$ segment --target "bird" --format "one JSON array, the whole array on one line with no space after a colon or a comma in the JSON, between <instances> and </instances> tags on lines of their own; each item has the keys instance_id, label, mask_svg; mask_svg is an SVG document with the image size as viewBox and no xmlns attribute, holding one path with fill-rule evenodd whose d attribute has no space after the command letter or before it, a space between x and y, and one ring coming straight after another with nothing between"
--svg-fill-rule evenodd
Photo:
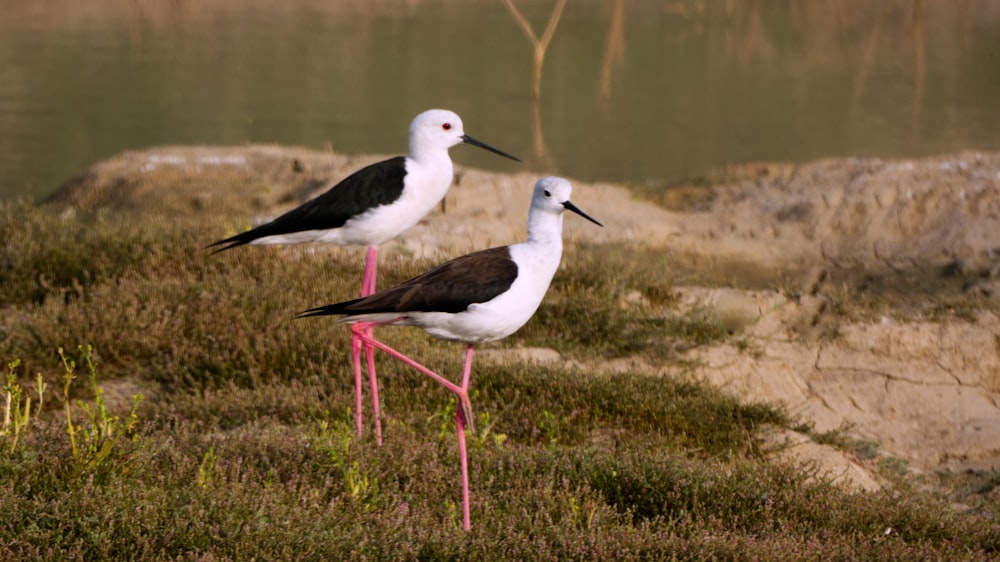
<instances>
[{"instance_id":1,"label":"bird","mask_svg":"<svg viewBox=\"0 0 1000 562\"><path fill-rule=\"evenodd\" d=\"M477 251L451 260L394 287L363 297L303 311L297 317L340 316L339 322L350 323L352 331L358 338L400 360L431 378L455 395L461 406L456 414L463 502L463 523L466 530L470 529L469 486L465 427L472 429L473 420L469 392L474 345L503 339L518 330L534 315L545 295L561 260L563 213L568 210L600 226L600 222L586 214L570 201L572 186L567 179L549 176L539 179L534 187L528 218L528 236L525 242ZM457 384L374 338L369 327L383 325L416 326L437 339L466 343L466 351L461 383Z\"/></svg>"},{"instance_id":2,"label":"bird","mask_svg":"<svg viewBox=\"0 0 1000 562\"><path fill-rule=\"evenodd\" d=\"M248 244L289 244L311 242L322 242L340 245L363 245L368 247L360 295L371 295L376 289L378 246L396 237L411 227L442 201L453 181L454 172L448 149L458 144L466 143L519 162L519 158L465 134L462 119L453 110L431 109L416 115L409 127L409 156L399 156L373 164L356 171L320 195L270 221L245 232L212 243L205 248L215 248L212 254ZM352 337L352 360L355 378L356 432L362 434L361 339ZM381 444L382 436L374 359L371 347L365 346L377 443Z\"/></svg>"}]
</instances>

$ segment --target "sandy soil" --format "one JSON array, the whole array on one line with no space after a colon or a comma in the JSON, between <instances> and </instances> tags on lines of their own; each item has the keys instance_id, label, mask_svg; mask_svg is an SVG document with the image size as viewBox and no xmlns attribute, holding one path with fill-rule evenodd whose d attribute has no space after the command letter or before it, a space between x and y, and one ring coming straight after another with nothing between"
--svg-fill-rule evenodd
<instances>
[{"instance_id":1,"label":"sandy soil","mask_svg":"<svg viewBox=\"0 0 1000 562\"><path fill-rule=\"evenodd\" d=\"M690 376L716 384L746 398L779 401L821 431L845 428L850 436L874 443L880 454L906 460L914 470L993 468L1000 466L1000 321L993 306L972 306L969 313L932 318L883 315L861 321L834 311L838 285L868 283L883 287L885 299L951 298L968 303L990 302L1000 289L1000 154L971 152L917 160L839 159L796 165L746 165L729 170L713 185L678 186L663 206L640 200L622 185L574 183L573 201L607 226L599 230L581 221L566 220L567 240L641 246L659 251L689 268L712 270L751 290L681 286L675 314L696 306L740 321L739 341L700 347L687 352L694 369L636 359L594 365L607 370ZM244 208L246 214L226 226L234 231L247 227L251 216L264 221L323 190L328 181L381 157L353 157L294 148L248 145L244 147L164 147L126 153L98 164L66 185L50 202L69 212L88 212L108 208L139 213L155 208L176 218L222 203ZM460 167L444 206L386 249L420 255L447 256L523 239L530 192L538 174L499 175ZM777 432L766 439L787 445L778 454L810 460L825 471L869 490L880 486L868 464L793 432ZM509 354L543 361L562 360L555 350L514 350Z\"/></svg>"}]
</instances>

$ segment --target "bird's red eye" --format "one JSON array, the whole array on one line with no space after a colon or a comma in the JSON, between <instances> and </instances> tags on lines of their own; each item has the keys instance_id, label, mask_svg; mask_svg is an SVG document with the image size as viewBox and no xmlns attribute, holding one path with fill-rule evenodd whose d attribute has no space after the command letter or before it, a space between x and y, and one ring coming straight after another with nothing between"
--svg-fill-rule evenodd
<instances>
[{"instance_id":1,"label":"bird's red eye","mask_svg":"<svg viewBox=\"0 0 1000 562\"><path fill-rule=\"evenodd\" d=\"M452 127L453 126L449 123L444 123L442 126L443 130L450 130Z\"/></svg>"}]
</instances>

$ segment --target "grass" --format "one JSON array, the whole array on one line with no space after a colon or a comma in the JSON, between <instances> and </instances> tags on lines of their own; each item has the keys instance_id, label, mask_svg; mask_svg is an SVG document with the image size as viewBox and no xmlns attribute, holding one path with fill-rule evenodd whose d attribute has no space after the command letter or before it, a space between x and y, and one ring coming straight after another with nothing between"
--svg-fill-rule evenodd
<instances>
[{"instance_id":1,"label":"grass","mask_svg":"<svg viewBox=\"0 0 1000 562\"><path fill-rule=\"evenodd\" d=\"M326 319L293 320L295 312L355 293L360 252L315 252L298 248L244 248L208 258L199 247L223 231L225 209L206 207L201 222L151 212L141 220L99 214L78 216L22 202L0 204L0 358L9 363L0 444L0 559L244 560L377 559L470 560L640 559L893 560L989 559L1000 553L1000 530L992 503L967 512L952 510L944 498L915 486L859 495L812 476L809 468L776 463L759 451L754 435L764 425L794 427L797 422L771 404L745 403L707 386L675 379L596 372L571 364L476 363L472 397L481 433L470 440L473 530L462 532L456 448L449 424L455 406L438 387L379 357L387 443L382 447L353 433L348 331ZM552 288L536 317L517 334L494 346L547 346L584 365L605 358L641 356L657 362L677 361L677 351L733 336L707 314L671 315L673 269L667 261L622 247L570 247ZM460 371L462 346L434 341L417 331L384 329L387 342L450 374ZM437 260L407 261L384 251L381 267L384 284L410 277Z\"/></svg>"}]
</instances>

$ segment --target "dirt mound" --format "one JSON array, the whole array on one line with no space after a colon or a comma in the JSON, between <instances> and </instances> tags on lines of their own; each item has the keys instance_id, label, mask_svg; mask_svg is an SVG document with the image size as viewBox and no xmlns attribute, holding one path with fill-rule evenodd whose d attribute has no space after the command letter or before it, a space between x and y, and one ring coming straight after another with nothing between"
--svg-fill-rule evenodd
<instances>
[{"instance_id":1,"label":"dirt mound","mask_svg":"<svg viewBox=\"0 0 1000 562\"><path fill-rule=\"evenodd\" d=\"M817 266L835 269L861 268L894 271L916 268L953 268L967 275L996 276L997 253L1000 248L1000 154L972 152L919 160L887 161L876 159L824 160L801 165L761 165L736 167L728 173L744 180L703 187L686 187L689 197L700 202L701 209L678 213L678 237L685 240L684 248L691 253L738 258L747 254L758 264L787 271L807 271Z\"/></svg>"},{"instance_id":2,"label":"dirt mound","mask_svg":"<svg viewBox=\"0 0 1000 562\"><path fill-rule=\"evenodd\" d=\"M70 180L44 202L48 204L77 212L89 213L111 211L119 214L176 215L217 206L266 215L309 198L331 178L343 175L377 159L373 156L351 157L301 148L266 145L250 145L243 147L169 146L126 152L96 164Z\"/></svg>"}]
</instances>

